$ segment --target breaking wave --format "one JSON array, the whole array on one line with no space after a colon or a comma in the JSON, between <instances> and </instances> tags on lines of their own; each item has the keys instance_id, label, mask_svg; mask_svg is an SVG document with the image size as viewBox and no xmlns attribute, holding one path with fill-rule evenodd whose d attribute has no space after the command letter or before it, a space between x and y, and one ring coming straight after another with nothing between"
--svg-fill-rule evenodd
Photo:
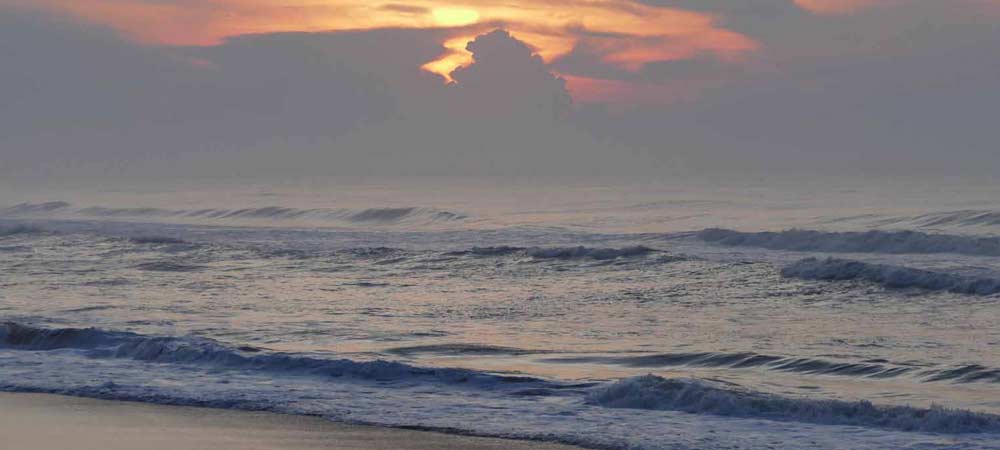
<instances>
[{"instance_id":1,"label":"breaking wave","mask_svg":"<svg viewBox=\"0 0 1000 450\"><path fill-rule=\"evenodd\" d=\"M46 213L69 209L72 205L66 202L58 201L57 202L35 203L23 203L8 208L0 209L0 214L7 215L22 215L29 214Z\"/></svg>"},{"instance_id":2,"label":"breaking wave","mask_svg":"<svg viewBox=\"0 0 1000 450\"><path fill-rule=\"evenodd\" d=\"M581 246L573 247L553 247L549 248L541 247L520 247L501 246L497 247L478 247L463 251L451 252L452 256L467 256L490 257L517 255L539 259L579 259L610 260L624 258L643 257L660 251L648 247L636 246L621 248L594 248Z\"/></svg>"},{"instance_id":3,"label":"breaking wave","mask_svg":"<svg viewBox=\"0 0 1000 450\"><path fill-rule=\"evenodd\" d=\"M6 237L19 235L44 233L46 231L38 226L18 224L19 225L5 226L0 226L0 237Z\"/></svg>"},{"instance_id":4,"label":"breaking wave","mask_svg":"<svg viewBox=\"0 0 1000 450\"><path fill-rule=\"evenodd\" d=\"M633 368L656 368L675 367L739 369L762 368L769 370L814 375L874 378L879 379L895 378L905 376L928 382L973 383L977 382L1000 383L1000 369L992 368L979 365L971 365L949 368L938 368L905 364L896 364L883 360L868 360L857 362L841 362L822 359L768 355L751 352L729 353L707 352L693 352L631 356L592 356L557 358L546 359L545 362L560 363L592 363L616 365Z\"/></svg>"},{"instance_id":5,"label":"breaking wave","mask_svg":"<svg viewBox=\"0 0 1000 450\"><path fill-rule=\"evenodd\" d=\"M55 352L61 359L70 354L91 359L124 360L145 363L197 367L215 371L232 370L267 373L272 376L303 376L375 383L380 389L413 388L422 384L432 384L439 387L481 390L511 398L560 395L598 407L679 411L687 413L822 424L850 425L908 431L951 433L1000 432L1000 416L940 408L923 409L904 406L877 406L865 401L853 402L785 397L702 380L662 378L650 375L606 383L572 383L498 374L458 368L430 368L383 360L363 361L274 352L250 346L232 347L211 339L196 337L162 337L89 328L43 328L12 322L0 323L0 349L35 352ZM21 389L15 384L0 385L3 390L30 389L90 396L118 398L115 380L108 380L102 387L67 390L61 386L49 387L31 385ZM172 397L148 392L140 400L173 403ZM240 401L211 403L240 407Z\"/></svg>"},{"instance_id":6,"label":"breaking wave","mask_svg":"<svg viewBox=\"0 0 1000 450\"><path fill-rule=\"evenodd\" d=\"M467 215L449 211L420 207L354 209L320 208L305 209L274 206L251 208L227 209L210 208L206 209L168 209L149 207L124 208L92 207L77 208L67 202L51 202L38 204L24 203L6 208L0 209L0 216L28 216L51 215L89 217L116 219L159 219L212 221L235 220L302 220L335 221L368 224L383 224L424 222L429 223L462 221L468 219Z\"/></svg>"},{"instance_id":7,"label":"breaking wave","mask_svg":"<svg viewBox=\"0 0 1000 450\"><path fill-rule=\"evenodd\" d=\"M122 359L159 363L195 364L225 369L235 369L337 377L349 377L373 380L394 380L420 378L443 382L486 384L511 383L519 385L526 383L546 383L535 378L495 375L463 369L422 368L391 361L357 361L345 359L327 359L283 353L268 352L252 347L231 348L211 339L194 337L158 337L88 328L84 329L72 328L48 329L9 322L0 324L0 348L23 350L47 351L62 349L84 350L89 358Z\"/></svg>"},{"instance_id":8,"label":"breaking wave","mask_svg":"<svg viewBox=\"0 0 1000 450\"><path fill-rule=\"evenodd\" d=\"M925 409L903 406L879 406L866 401L855 402L784 397L772 394L742 390L736 386L702 380L686 379L667 379L651 375L624 379L611 385L594 390L587 398L591 404L612 408L683 411L690 413L835 425L849 425L911 431L943 433L979 433L1000 431L1000 416L982 413L936 407Z\"/></svg>"},{"instance_id":9,"label":"breaking wave","mask_svg":"<svg viewBox=\"0 0 1000 450\"><path fill-rule=\"evenodd\" d=\"M856 253L920 254L951 253L979 256L1000 256L1000 237L977 237L931 234L913 231L826 232L806 230L789 230L778 232L767 232L751 233L722 229L706 229L697 234L703 241L730 246L740 246L755 247L778 250Z\"/></svg>"},{"instance_id":10,"label":"breaking wave","mask_svg":"<svg viewBox=\"0 0 1000 450\"><path fill-rule=\"evenodd\" d=\"M1000 293L1000 279L985 278L930 271L906 267L867 263L858 261L830 258L822 259L808 257L782 269L781 274L787 278L796 278L808 280L835 281L844 281L855 280L875 283L891 289L901 289L916 288L931 291L943 291L960 294L989 296Z\"/></svg>"}]
</instances>

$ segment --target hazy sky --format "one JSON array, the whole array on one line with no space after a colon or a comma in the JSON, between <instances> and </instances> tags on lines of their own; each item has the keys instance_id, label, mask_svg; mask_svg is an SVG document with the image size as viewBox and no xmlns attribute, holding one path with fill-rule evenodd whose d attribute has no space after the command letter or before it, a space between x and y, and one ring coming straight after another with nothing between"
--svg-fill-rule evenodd
<instances>
[{"instance_id":1,"label":"hazy sky","mask_svg":"<svg viewBox=\"0 0 1000 450\"><path fill-rule=\"evenodd\" d=\"M393 174L711 174L715 171L873 173L996 173L1000 161L1000 0L468 0L464 1L240 0L0 0L0 176L40 179L47 177L235 177Z\"/></svg>"}]
</instances>

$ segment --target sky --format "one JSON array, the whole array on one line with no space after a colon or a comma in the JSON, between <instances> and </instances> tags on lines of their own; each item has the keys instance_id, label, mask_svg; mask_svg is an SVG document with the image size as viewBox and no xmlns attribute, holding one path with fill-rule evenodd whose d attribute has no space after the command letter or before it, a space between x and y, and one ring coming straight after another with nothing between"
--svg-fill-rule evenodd
<instances>
[{"instance_id":1,"label":"sky","mask_svg":"<svg viewBox=\"0 0 1000 450\"><path fill-rule=\"evenodd\" d=\"M335 0L0 0L0 175L12 179L159 177L248 178L339 175L718 175L726 172L869 174L993 174L1000 165L1000 57L1000 0L464 0L369 1Z\"/></svg>"}]
</instances>

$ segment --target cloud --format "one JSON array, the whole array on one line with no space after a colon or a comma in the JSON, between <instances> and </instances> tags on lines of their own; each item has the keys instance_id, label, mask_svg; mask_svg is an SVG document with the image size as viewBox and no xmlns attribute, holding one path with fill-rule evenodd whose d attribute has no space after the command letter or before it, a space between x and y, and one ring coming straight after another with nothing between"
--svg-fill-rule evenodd
<instances>
[{"instance_id":1,"label":"cloud","mask_svg":"<svg viewBox=\"0 0 1000 450\"><path fill-rule=\"evenodd\" d=\"M853 13L869 7L891 5L906 0L794 0L797 5L812 12L820 14L844 14Z\"/></svg>"},{"instance_id":2,"label":"cloud","mask_svg":"<svg viewBox=\"0 0 1000 450\"><path fill-rule=\"evenodd\" d=\"M565 87L565 80L555 76L539 57L523 42L518 40L504 30L496 30L478 37L466 47L473 55L474 64L456 70L452 75L456 82L455 90L459 92L464 102L470 103L469 107L474 109L478 105L488 105L486 110L496 116L518 116L525 114L553 119L568 114L572 101Z\"/></svg>"},{"instance_id":3,"label":"cloud","mask_svg":"<svg viewBox=\"0 0 1000 450\"><path fill-rule=\"evenodd\" d=\"M796 5L815 14L826 15L841 15L858 13L870 8L883 7L902 7L919 5L924 2L917 0L794 0ZM974 10L979 12L993 14L1000 13L1000 0L954 0L946 3L953 8Z\"/></svg>"},{"instance_id":4,"label":"cloud","mask_svg":"<svg viewBox=\"0 0 1000 450\"><path fill-rule=\"evenodd\" d=\"M45 15L6 8L0 16L0 51L5 62L0 68L0 97L6 99L0 107L0 148L5 154L2 171L28 167L43 171L92 167L98 170L156 171L167 165L210 160L220 165L240 166L232 157L257 153L272 155L284 146L291 153L326 148L332 139L391 117L398 111L397 99L389 84L400 83L399 89L419 90L415 85L440 86L434 78L406 65L438 52L434 37L415 32L395 30L367 33L362 40L351 34L285 34L241 37L216 47L171 48L142 46L122 39L111 31Z\"/></svg>"},{"instance_id":5,"label":"cloud","mask_svg":"<svg viewBox=\"0 0 1000 450\"><path fill-rule=\"evenodd\" d=\"M954 9L952 4L926 3L836 18L800 16L778 28L786 36L799 36L799 40L779 39L780 34L758 37L767 50L741 74L731 74L726 81L706 88L696 97L664 107L653 105L616 115L588 109L588 128L630 146L652 148L651 152L676 161L682 160L694 167L737 170L854 173L863 174L912 173L989 174L1000 162L996 146L1000 133L990 122L1000 114L1000 60L983 57L1000 46L1000 34L994 24L972 9ZM654 135L668 138L656 142Z\"/></svg>"},{"instance_id":6,"label":"cloud","mask_svg":"<svg viewBox=\"0 0 1000 450\"><path fill-rule=\"evenodd\" d=\"M22 177L77 176L183 177L268 177L372 173L395 174L491 173L603 171L606 165L630 165L573 125L571 100L563 80L553 75L532 49L503 30L484 34L468 45L476 63L455 73L458 85L443 85L435 76L419 70L419 62L439 52L436 30L383 30L335 33L287 33L241 36L212 47L165 47L140 45L120 38L112 31L32 12L5 9L0 16L0 48L6 63L0 67L0 96L6 99L0 111L0 174Z\"/></svg>"},{"instance_id":7,"label":"cloud","mask_svg":"<svg viewBox=\"0 0 1000 450\"><path fill-rule=\"evenodd\" d=\"M362 172L371 173L387 170L410 175L456 175L460 174L519 175L631 173L642 167L641 159L619 147L600 142L589 133L578 129L570 95L564 79L553 74L529 46L504 30L497 30L477 36L468 46L474 63L453 73L456 83L442 87L441 91L401 109L398 118L366 129L337 142L338 146L362 151L367 157Z\"/></svg>"},{"instance_id":8,"label":"cloud","mask_svg":"<svg viewBox=\"0 0 1000 450\"><path fill-rule=\"evenodd\" d=\"M343 174L632 174L690 170L787 171L989 172L1000 163L996 147L1000 64L991 56L1000 45L995 18L977 7L957 8L938 2L914 2L838 15L813 14L786 0L749 0L738 4L721 0L663 0L647 7L695 11L715 26L745 36L760 47L733 60L712 49L632 68L604 61L609 49L599 43L620 41L621 35L566 26L576 42L571 52L549 60L515 30L471 27L387 28L345 31L265 33L227 37L215 45L149 45L121 35L121 29L28 8L0 8L0 174L9 177L98 176L270 177ZM420 66L442 55L442 44L459 35L455 44L470 60L450 75L458 82L449 86ZM963 5L986 5L972 0L961 0Z\"/></svg>"},{"instance_id":9,"label":"cloud","mask_svg":"<svg viewBox=\"0 0 1000 450\"><path fill-rule=\"evenodd\" d=\"M757 44L745 36L722 27L713 15L674 7L650 5L633 0L569 0L558 2L535 0L469 0L460 4L445 0L418 0L405 3L376 1L332 0L320 2L301 0L60 0L0 0L4 2L68 14L114 28L141 42L168 45L217 45L229 37L238 35L298 31L314 32L389 29L435 29L448 31L439 41L445 52L419 65L451 82L451 71L471 63L473 57L464 47L477 36L498 27L508 30L547 62L556 61L583 45L593 57L595 62L633 72L638 71L650 63L696 57L707 54L726 60L736 60L757 49Z\"/></svg>"}]
</instances>

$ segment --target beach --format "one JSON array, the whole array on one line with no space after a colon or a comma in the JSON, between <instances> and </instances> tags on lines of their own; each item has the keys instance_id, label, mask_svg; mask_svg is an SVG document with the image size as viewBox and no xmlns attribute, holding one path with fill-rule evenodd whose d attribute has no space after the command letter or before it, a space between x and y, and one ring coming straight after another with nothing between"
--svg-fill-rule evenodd
<instances>
[{"instance_id":1,"label":"beach","mask_svg":"<svg viewBox=\"0 0 1000 450\"><path fill-rule=\"evenodd\" d=\"M44 394L2 393L0 400L0 447L8 449L59 450L132 450L140 448L148 450L307 450L335 449L340 450L444 450L455 449L484 450L496 449L513 450L569 450L576 447L553 444L451 435L429 432L339 424L312 417L282 415L270 413L169 406L79 398Z\"/></svg>"}]
</instances>

